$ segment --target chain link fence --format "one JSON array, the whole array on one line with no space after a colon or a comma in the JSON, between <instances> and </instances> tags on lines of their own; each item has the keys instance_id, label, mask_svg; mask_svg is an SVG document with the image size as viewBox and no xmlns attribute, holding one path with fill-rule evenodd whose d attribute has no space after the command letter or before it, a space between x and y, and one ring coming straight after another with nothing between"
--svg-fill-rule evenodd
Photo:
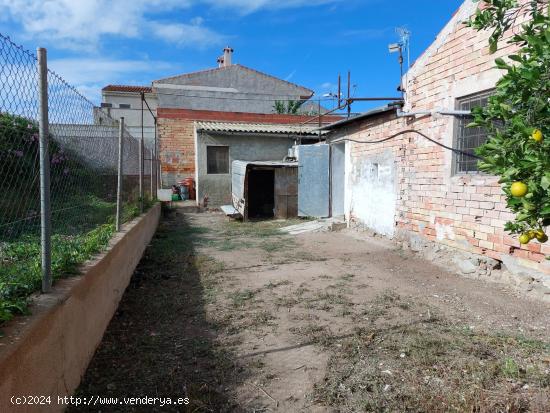
<instances>
[{"instance_id":1,"label":"chain link fence","mask_svg":"<svg viewBox=\"0 0 550 413\"><path fill-rule=\"evenodd\" d=\"M49 274L55 279L76 273L79 265L104 248L116 229L117 199L119 199L120 222L128 221L148 207L154 198L156 177L151 174L156 168L151 168L155 148L146 148L114 119L103 112L57 74L47 69L47 78L41 76L38 58L0 33L0 323L26 311L30 294L41 289L47 291L50 284ZM46 85L48 122L45 128L40 128L40 85ZM41 177L40 142L44 144L42 171L49 182L49 204L43 190L41 203ZM122 185L119 189L119 144L123 148L121 153L122 167L120 171ZM44 233L44 228L51 228L51 233ZM44 254L49 254L49 259L44 261ZM40 219L45 210L45 219Z\"/></svg>"}]
</instances>

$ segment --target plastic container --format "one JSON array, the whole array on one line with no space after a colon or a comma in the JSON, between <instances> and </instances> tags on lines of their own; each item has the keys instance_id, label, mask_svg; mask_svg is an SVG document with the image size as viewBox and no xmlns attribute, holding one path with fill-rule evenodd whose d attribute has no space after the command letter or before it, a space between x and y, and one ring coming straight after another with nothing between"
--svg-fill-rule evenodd
<instances>
[{"instance_id":1,"label":"plastic container","mask_svg":"<svg viewBox=\"0 0 550 413\"><path fill-rule=\"evenodd\" d=\"M189 198L189 188L186 186L182 185L181 184L179 188L180 190L180 195L182 200L188 200Z\"/></svg>"},{"instance_id":2,"label":"plastic container","mask_svg":"<svg viewBox=\"0 0 550 413\"><path fill-rule=\"evenodd\" d=\"M188 192L188 199L192 200L196 200L195 183L194 178L190 177L179 182L180 185L187 188Z\"/></svg>"}]
</instances>

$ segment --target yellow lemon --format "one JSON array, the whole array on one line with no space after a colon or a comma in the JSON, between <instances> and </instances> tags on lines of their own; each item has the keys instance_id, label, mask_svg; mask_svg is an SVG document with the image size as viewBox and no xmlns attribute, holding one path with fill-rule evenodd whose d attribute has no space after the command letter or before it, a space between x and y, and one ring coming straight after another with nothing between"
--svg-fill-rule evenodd
<instances>
[{"instance_id":1,"label":"yellow lemon","mask_svg":"<svg viewBox=\"0 0 550 413\"><path fill-rule=\"evenodd\" d=\"M511 194L515 197L522 197L526 195L528 191L528 188L526 184L522 182L518 181L519 182L514 182L511 186L510 191L511 189Z\"/></svg>"},{"instance_id":2,"label":"yellow lemon","mask_svg":"<svg viewBox=\"0 0 550 413\"><path fill-rule=\"evenodd\" d=\"M532 139L536 142L542 142L543 138L543 135L541 130L539 129L535 129L532 133Z\"/></svg>"},{"instance_id":3,"label":"yellow lemon","mask_svg":"<svg viewBox=\"0 0 550 413\"><path fill-rule=\"evenodd\" d=\"M523 233L519 238L519 242L522 244L528 244L531 239L527 233Z\"/></svg>"},{"instance_id":4,"label":"yellow lemon","mask_svg":"<svg viewBox=\"0 0 550 413\"><path fill-rule=\"evenodd\" d=\"M548 237L543 231L542 234L538 234L537 233L536 238L540 243L544 243L548 241Z\"/></svg>"}]
</instances>

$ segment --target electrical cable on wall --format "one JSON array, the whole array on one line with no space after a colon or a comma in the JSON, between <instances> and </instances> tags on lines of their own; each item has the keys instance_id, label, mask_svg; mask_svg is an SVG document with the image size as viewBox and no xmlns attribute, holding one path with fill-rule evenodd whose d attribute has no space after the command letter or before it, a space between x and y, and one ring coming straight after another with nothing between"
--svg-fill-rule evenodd
<instances>
[{"instance_id":1,"label":"electrical cable on wall","mask_svg":"<svg viewBox=\"0 0 550 413\"><path fill-rule=\"evenodd\" d=\"M143 95L142 93L141 98L147 107L147 108L151 115L154 119L155 123L157 119L155 115L151 109L146 99L145 98L144 93Z\"/></svg>"},{"instance_id":2,"label":"electrical cable on wall","mask_svg":"<svg viewBox=\"0 0 550 413\"><path fill-rule=\"evenodd\" d=\"M419 135L433 143L437 145L453 152L459 154L480 160L483 160L483 158L473 154L465 152L461 150L447 146L429 137L421 132L411 129L401 131L390 136L389 137L374 141L362 141L346 138L339 139L332 142L329 144L336 144L341 142L346 141L363 144L373 144L386 142L399 136L408 133L415 133Z\"/></svg>"}]
</instances>

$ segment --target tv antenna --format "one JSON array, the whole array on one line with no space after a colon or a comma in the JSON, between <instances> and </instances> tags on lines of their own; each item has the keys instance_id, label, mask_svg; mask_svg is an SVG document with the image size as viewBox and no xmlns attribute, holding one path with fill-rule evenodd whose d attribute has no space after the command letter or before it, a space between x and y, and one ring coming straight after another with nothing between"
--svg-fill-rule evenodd
<instances>
[{"instance_id":1,"label":"tv antenna","mask_svg":"<svg viewBox=\"0 0 550 413\"><path fill-rule=\"evenodd\" d=\"M410 69L410 39L411 33L406 27L402 26L403 27L396 27L395 31L400 40L400 42L399 42L404 50L406 51L407 55L407 69Z\"/></svg>"}]
</instances>

